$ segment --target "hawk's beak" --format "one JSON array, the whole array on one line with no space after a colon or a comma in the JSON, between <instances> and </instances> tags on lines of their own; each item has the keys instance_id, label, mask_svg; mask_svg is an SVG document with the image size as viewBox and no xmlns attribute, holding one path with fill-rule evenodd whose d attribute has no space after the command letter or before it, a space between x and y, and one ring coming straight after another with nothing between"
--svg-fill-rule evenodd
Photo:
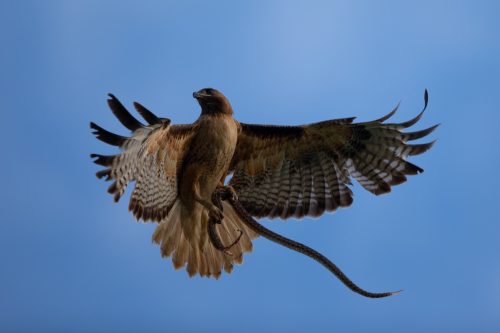
<instances>
[{"instance_id":1,"label":"hawk's beak","mask_svg":"<svg viewBox=\"0 0 500 333\"><path fill-rule=\"evenodd\" d=\"M193 95L194 98L197 99L201 99L209 96L207 94L200 91L197 92L194 92Z\"/></svg>"},{"instance_id":2,"label":"hawk's beak","mask_svg":"<svg viewBox=\"0 0 500 333\"><path fill-rule=\"evenodd\" d=\"M193 98L198 99L205 97L206 95L203 94L198 91L199 92L193 92Z\"/></svg>"}]
</instances>

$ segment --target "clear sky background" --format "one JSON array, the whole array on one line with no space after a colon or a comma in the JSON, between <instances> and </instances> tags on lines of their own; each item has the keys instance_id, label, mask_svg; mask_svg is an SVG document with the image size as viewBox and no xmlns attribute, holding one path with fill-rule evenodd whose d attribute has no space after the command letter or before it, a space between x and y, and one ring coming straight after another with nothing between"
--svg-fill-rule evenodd
<instances>
[{"instance_id":1,"label":"clear sky background","mask_svg":"<svg viewBox=\"0 0 500 333\"><path fill-rule=\"evenodd\" d=\"M476 332L500 332L500 229L499 208L500 34L500 1L64 1L3 1L0 5L0 108L2 121L0 227L0 332ZM193 123L200 110L190 93L206 86L218 88L230 98L238 120L251 123L300 124L355 115L362 121L380 117L402 100L397 120L408 120L422 109L424 88L430 89L429 109L417 128L443 123L431 138L439 140L431 151L410 160L426 170L384 196L376 197L354 184L355 200L353 206L316 219L283 222L262 220L267 227L312 246L332 259L359 285L371 291L405 290L400 296L377 300L366 299L348 290L322 267L309 259L261 238L254 242L254 252L245 256L245 263L219 280L189 278L184 270L175 271L170 261L161 259L158 248L150 242L155 225L136 223L127 210L127 200L114 204L105 184L93 175L99 168L90 162L89 153L111 153L115 150L92 137L88 122L93 121L114 132L127 133L106 107L106 93L115 93L128 107L135 100L176 123Z\"/></svg>"}]
</instances>

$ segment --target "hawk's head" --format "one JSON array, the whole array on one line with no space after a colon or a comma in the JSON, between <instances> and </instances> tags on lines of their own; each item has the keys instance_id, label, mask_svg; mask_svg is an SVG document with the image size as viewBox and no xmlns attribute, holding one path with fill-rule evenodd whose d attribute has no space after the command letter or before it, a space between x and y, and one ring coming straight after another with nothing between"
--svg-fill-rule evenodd
<instances>
[{"instance_id":1,"label":"hawk's head","mask_svg":"<svg viewBox=\"0 0 500 333\"><path fill-rule=\"evenodd\" d=\"M205 88L193 93L193 97L198 101L202 109L202 114L232 114L233 112L232 108L228 100L222 93L215 89L211 88Z\"/></svg>"}]
</instances>

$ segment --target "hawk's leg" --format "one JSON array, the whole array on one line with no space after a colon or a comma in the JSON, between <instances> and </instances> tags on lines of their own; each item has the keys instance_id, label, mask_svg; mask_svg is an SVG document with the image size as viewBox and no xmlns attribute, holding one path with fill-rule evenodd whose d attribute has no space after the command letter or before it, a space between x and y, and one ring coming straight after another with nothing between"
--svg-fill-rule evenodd
<instances>
[{"instance_id":1,"label":"hawk's leg","mask_svg":"<svg viewBox=\"0 0 500 333\"><path fill-rule=\"evenodd\" d=\"M216 224L222 224L222 218L218 218L214 216L210 216L208 224L208 232L210 240L215 248L231 256L233 255L229 250L231 247L238 243L243 233L241 230L239 230L240 234L230 245L224 246L216 230ZM214 205L222 212L223 209L222 204L222 200L228 200L229 198L227 195L228 191L217 188L214 192L212 196L212 200Z\"/></svg>"},{"instance_id":2,"label":"hawk's leg","mask_svg":"<svg viewBox=\"0 0 500 333\"><path fill-rule=\"evenodd\" d=\"M223 219L222 206L221 204L220 207L219 207L208 201L200 197L196 191L193 191L193 193L195 201L199 203L207 209L210 217L220 221L221 220Z\"/></svg>"}]
</instances>

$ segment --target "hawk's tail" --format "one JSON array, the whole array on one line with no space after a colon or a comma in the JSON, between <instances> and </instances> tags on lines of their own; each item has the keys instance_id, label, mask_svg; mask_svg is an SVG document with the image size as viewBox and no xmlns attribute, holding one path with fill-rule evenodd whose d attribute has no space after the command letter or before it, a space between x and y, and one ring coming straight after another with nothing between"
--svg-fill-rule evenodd
<instances>
[{"instance_id":1,"label":"hawk's tail","mask_svg":"<svg viewBox=\"0 0 500 333\"><path fill-rule=\"evenodd\" d=\"M208 212L199 205L193 210L188 210L178 198L167 216L157 227L152 237L153 241L160 245L162 257L171 257L175 269L183 268L187 263L186 270L190 276L197 275L219 278L223 269L228 273L232 271L234 263L241 264L243 260L243 253L252 250L252 239L258 236L243 224L234 210L227 202L223 202L223 209L224 217L221 224L215 227L223 243L228 245L238 238L242 230L242 235L238 242L230 248L232 256L215 248L210 241L208 235Z\"/></svg>"}]
</instances>

